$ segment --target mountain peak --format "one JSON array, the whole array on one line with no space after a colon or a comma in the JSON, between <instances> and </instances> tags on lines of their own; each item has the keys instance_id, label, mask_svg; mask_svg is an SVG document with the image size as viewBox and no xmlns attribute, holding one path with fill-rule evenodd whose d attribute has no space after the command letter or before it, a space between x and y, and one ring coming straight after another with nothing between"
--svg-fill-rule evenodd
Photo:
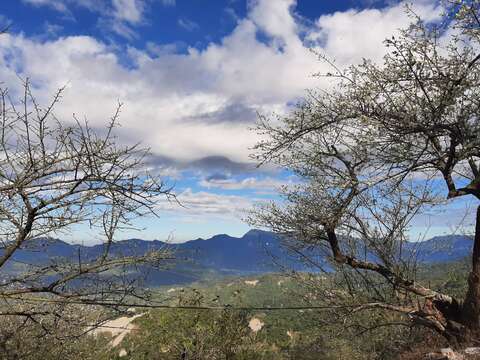
<instances>
[{"instance_id":1,"label":"mountain peak","mask_svg":"<svg viewBox=\"0 0 480 360\"><path fill-rule=\"evenodd\" d=\"M65 246L69 246L71 245L62 240L56 238L50 237L38 237L40 238L35 238L25 243L26 244L22 247L25 249L36 249L44 247L58 245Z\"/></svg>"},{"instance_id":2,"label":"mountain peak","mask_svg":"<svg viewBox=\"0 0 480 360\"><path fill-rule=\"evenodd\" d=\"M224 234L217 234L213 236L210 238L209 239L209 240L219 238L233 238L233 237L227 234L223 233Z\"/></svg>"}]
</instances>

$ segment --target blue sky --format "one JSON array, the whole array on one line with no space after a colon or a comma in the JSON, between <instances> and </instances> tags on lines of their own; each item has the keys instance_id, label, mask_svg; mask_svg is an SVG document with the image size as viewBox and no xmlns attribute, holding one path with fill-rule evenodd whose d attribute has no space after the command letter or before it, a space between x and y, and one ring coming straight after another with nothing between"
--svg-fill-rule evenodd
<instances>
[{"instance_id":1,"label":"blue sky","mask_svg":"<svg viewBox=\"0 0 480 360\"><path fill-rule=\"evenodd\" d=\"M295 181L287 172L267 167L257 169L250 158L251 148L260 138L250 130L258 114L285 114L292 103L304 95L306 89L329 86L311 74L327 69L308 48L322 52L342 66L358 62L365 56L379 62L384 53L382 40L410 22L403 10L404 3L396 1L354 0L112 0L4 0L0 3L0 24L10 24L9 34L0 39L0 79L14 91L19 84L17 76L31 77L39 100L47 102L58 87L67 85L67 92L55 112L60 119L71 121L72 113L87 117L93 126L103 126L114 110L118 101L124 102L118 140L127 143L141 141L153 151L152 166L172 182L184 207L180 208L174 204L159 203L159 219L146 219L139 224L146 229L141 233L125 233L125 237L135 236L150 239L164 239L171 235L176 242L221 233L240 235L249 229L241 219L255 202L276 199L275 187ZM435 0L415 0L414 6L418 14L427 19L435 19L439 13ZM450 232L450 228L443 222L428 225L435 233ZM84 231L75 231L71 238L86 241ZM416 234L424 230L420 221L416 226Z\"/></svg>"},{"instance_id":2,"label":"blue sky","mask_svg":"<svg viewBox=\"0 0 480 360\"><path fill-rule=\"evenodd\" d=\"M12 30L23 32L29 36L57 36L88 35L109 42L116 42L144 48L148 42L167 44L177 43L181 46L193 46L200 48L207 46L209 42L217 42L232 32L238 20L246 17L249 7L255 6L253 1L237 0L149 0L136 1L82 0L6 0L0 5L2 13L13 25ZM334 1L302 0L295 5L296 16L304 21L314 21L322 15L354 8L360 10L368 5L378 7L386 6L386 2L376 1L341 0ZM125 14L115 15L118 8L124 8Z\"/></svg>"}]
</instances>

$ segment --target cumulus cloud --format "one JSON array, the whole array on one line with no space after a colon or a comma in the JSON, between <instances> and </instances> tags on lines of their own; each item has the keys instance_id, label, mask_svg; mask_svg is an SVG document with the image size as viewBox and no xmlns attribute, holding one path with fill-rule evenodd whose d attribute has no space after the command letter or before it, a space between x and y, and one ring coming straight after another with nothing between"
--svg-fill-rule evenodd
<instances>
[{"instance_id":1,"label":"cumulus cloud","mask_svg":"<svg viewBox=\"0 0 480 360\"><path fill-rule=\"evenodd\" d=\"M281 39L290 45L294 43L300 44L297 34L298 27L293 16L293 8L296 4L296 0L279 0L275 1L255 0L250 2L250 19L256 24L259 29L275 39Z\"/></svg>"},{"instance_id":2,"label":"cumulus cloud","mask_svg":"<svg viewBox=\"0 0 480 360\"><path fill-rule=\"evenodd\" d=\"M141 0L112 0L112 3L114 11L114 17L119 20L128 22L133 24L137 24L141 21L143 17L143 13L145 5Z\"/></svg>"},{"instance_id":3,"label":"cumulus cloud","mask_svg":"<svg viewBox=\"0 0 480 360\"><path fill-rule=\"evenodd\" d=\"M39 101L45 105L60 86L68 85L61 103L56 109L56 116L63 121L72 121L72 113L80 118L87 117L91 125L100 129L114 112L118 101L124 102L120 118L122 126L118 130L120 141L128 143L142 142L154 152L145 165L172 179L186 179L206 191L183 190L178 196L183 208L162 198L158 203L159 209L174 218L202 221L217 219L229 221L243 217L245 211L257 200L246 194L253 192L258 199L284 183L269 172L260 177L249 156L258 138L249 128L254 124L257 114L286 113L291 103L305 95L305 89L328 86L325 79L312 77L313 73L329 71L328 65L319 62L310 47L332 59L341 67L360 61L364 57L380 62L385 51L380 42L409 23L402 3L396 2L379 9L351 10L324 15L312 22L305 22L295 12L296 0L249 0L247 17L241 18L232 10L225 10L236 22L235 28L220 40L198 49L183 43L161 44L149 42L142 48L112 45L90 36L55 36L56 28L51 28L51 38L29 38L22 34L8 34L0 37L0 80L9 86L11 97L22 96L18 75L30 78ZM127 38L136 38L138 26L148 23L147 8L154 0L22 0L34 6L47 6L67 16L72 16L72 9L80 7L99 14L98 26ZM434 0L421 0L414 3L416 13L428 20L435 20L440 12ZM196 25L182 18L178 25L194 31ZM167 6L175 6L175 0L156 0Z\"/></svg>"},{"instance_id":4,"label":"cumulus cloud","mask_svg":"<svg viewBox=\"0 0 480 360\"><path fill-rule=\"evenodd\" d=\"M382 9L367 9L359 11L351 9L344 12L337 12L333 14L323 15L316 21L316 27L310 31L309 38L320 42L322 51L343 66L361 61L362 58L368 58L380 62L386 50L381 46L384 39L396 33L398 29L406 26L411 20L405 11L405 3L398 4ZM426 21L433 21L439 19L441 11L436 2L432 1L417 1L413 6L415 13Z\"/></svg>"},{"instance_id":5,"label":"cumulus cloud","mask_svg":"<svg viewBox=\"0 0 480 360\"><path fill-rule=\"evenodd\" d=\"M232 164L248 164L250 150L257 140L255 134L247 128L256 120L256 113L285 112L290 102L304 95L307 88L323 86L322 80L311 77L313 73L327 69L306 46L307 42L337 61L342 66L365 57L382 58L381 40L409 22L401 3L377 10L348 11L322 16L306 30L300 31L294 0L256 0L250 2L247 18L239 19L233 31L217 43L211 43L204 49L189 48L180 54L174 48L151 44L145 49L128 48L126 54L94 38L86 36L67 36L44 42L21 35L8 35L0 38L0 78L12 88L18 83L17 74L34 80L36 94L46 102L59 86L68 85L68 89L57 111L58 118L70 120L73 112L79 116L86 115L93 126L102 126L111 115L118 100L124 103L121 115L121 139L126 142L141 140L158 156L166 157L183 164L209 159L225 159ZM134 36L127 26L141 22L144 2L137 0L114 0L117 11L113 13L125 27L115 30L127 36ZM416 4L417 13L430 19L437 12L433 0ZM69 3L61 0L24 0L39 3ZM83 4L93 6L90 0L82 0ZM122 6L134 10L128 13L122 10ZM203 161L207 166L213 161Z\"/></svg>"}]
</instances>

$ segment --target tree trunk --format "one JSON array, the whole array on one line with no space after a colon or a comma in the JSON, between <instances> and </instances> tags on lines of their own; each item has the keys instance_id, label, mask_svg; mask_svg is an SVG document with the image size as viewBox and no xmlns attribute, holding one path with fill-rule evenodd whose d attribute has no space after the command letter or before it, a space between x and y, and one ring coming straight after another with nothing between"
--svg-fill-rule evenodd
<instances>
[{"instance_id":1,"label":"tree trunk","mask_svg":"<svg viewBox=\"0 0 480 360\"><path fill-rule=\"evenodd\" d=\"M477 209L475 234L474 241L474 245L472 255L472 268L468 278L468 288L462 310L462 323L473 333L479 333L480 327L480 205Z\"/></svg>"}]
</instances>

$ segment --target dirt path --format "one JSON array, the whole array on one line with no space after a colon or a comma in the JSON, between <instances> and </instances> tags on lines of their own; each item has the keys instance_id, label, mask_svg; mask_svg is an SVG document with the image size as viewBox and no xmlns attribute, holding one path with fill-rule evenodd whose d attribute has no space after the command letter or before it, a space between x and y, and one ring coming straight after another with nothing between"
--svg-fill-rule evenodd
<instances>
[{"instance_id":1,"label":"dirt path","mask_svg":"<svg viewBox=\"0 0 480 360\"><path fill-rule=\"evenodd\" d=\"M104 322L103 324L92 330L92 335L103 334L110 334L112 338L110 345L113 348L119 345L128 333L137 328L136 324L132 324L133 320L140 317L145 314L138 314L130 317L126 316Z\"/></svg>"}]
</instances>

